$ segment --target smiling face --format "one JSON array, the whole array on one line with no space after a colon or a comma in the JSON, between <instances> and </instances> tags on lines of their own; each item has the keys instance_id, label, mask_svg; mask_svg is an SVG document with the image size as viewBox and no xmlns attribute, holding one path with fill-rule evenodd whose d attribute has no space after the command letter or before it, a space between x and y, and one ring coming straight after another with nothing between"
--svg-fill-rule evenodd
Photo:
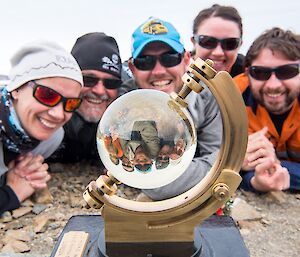
<instances>
[{"instance_id":1,"label":"smiling face","mask_svg":"<svg viewBox=\"0 0 300 257\"><path fill-rule=\"evenodd\" d=\"M291 79L283 80L278 79L273 72L271 76L268 80L264 81L257 80L253 78L249 75L251 89L256 101L266 108L270 112L274 114L282 114L288 111L292 106L293 102L298 96L300 92L300 76L299 74ZM274 52L267 48L263 48L257 58L253 60L251 66L263 66L273 68L284 65L289 64L295 63L299 63L299 61L293 61L287 58L282 54L278 52Z\"/></svg>"},{"instance_id":2,"label":"smiling face","mask_svg":"<svg viewBox=\"0 0 300 257\"><path fill-rule=\"evenodd\" d=\"M158 60L152 70L140 70L136 68L130 59L129 66L139 87L145 89L154 89L162 91L168 93L175 92L179 92L181 88L183 83L181 78L185 71L188 64L189 64L190 56L188 52L185 52L181 61L178 65L171 67L164 67ZM140 55L141 56L151 55L152 56L159 56L165 53L172 51L172 48L164 43L160 42L154 42L148 44L143 50Z\"/></svg>"},{"instance_id":3,"label":"smiling face","mask_svg":"<svg viewBox=\"0 0 300 257\"><path fill-rule=\"evenodd\" d=\"M83 87L81 91L82 103L78 110L81 115L86 121L95 123L99 121L110 103L117 98L117 89L106 89L102 81L100 80L95 86L91 87ZM98 78L107 79L117 79L116 77L110 74L101 71L95 70L82 70L83 75L86 75Z\"/></svg>"},{"instance_id":4,"label":"smiling face","mask_svg":"<svg viewBox=\"0 0 300 257\"><path fill-rule=\"evenodd\" d=\"M26 84L18 89L13 91L12 94L14 107L19 118L22 126L28 135L38 140L46 140L59 128L63 126L71 117L72 113L65 112L63 108L63 103L61 102L57 105L53 107L46 106L38 102L33 96L33 88ZM79 83L71 79L58 77L50 78L35 80L38 84L46 86L56 91L65 97L71 98L75 98L79 96L81 87Z\"/></svg>"},{"instance_id":5,"label":"smiling face","mask_svg":"<svg viewBox=\"0 0 300 257\"><path fill-rule=\"evenodd\" d=\"M239 26L236 22L224 19L220 17L211 17L201 22L195 34L198 35L202 35L214 37L218 39L231 38L241 38L241 32ZM217 47L213 49L209 49L202 47L192 38L192 42L194 46L195 52L195 59L199 57L204 60L209 59L215 62L213 68L219 71L225 71L230 72L233 65L236 60L239 51L239 47L233 50L223 50L219 42Z\"/></svg>"},{"instance_id":6,"label":"smiling face","mask_svg":"<svg viewBox=\"0 0 300 257\"><path fill-rule=\"evenodd\" d=\"M134 158L132 162L136 168L138 168L140 170L145 171L143 170L148 170L150 166L151 166L153 161L152 161L150 157L148 157L142 146L140 146L136 149Z\"/></svg>"}]
</instances>

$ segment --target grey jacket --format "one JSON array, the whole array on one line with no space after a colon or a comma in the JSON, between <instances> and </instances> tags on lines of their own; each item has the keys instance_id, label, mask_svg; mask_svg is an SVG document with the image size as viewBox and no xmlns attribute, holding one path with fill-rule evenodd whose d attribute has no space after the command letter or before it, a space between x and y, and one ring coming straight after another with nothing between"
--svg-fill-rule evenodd
<instances>
[{"instance_id":1,"label":"grey jacket","mask_svg":"<svg viewBox=\"0 0 300 257\"><path fill-rule=\"evenodd\" d=\"M216 100L210 91L206 88L199 94L192 92L189 94L187 99L188 105L188 109L193 119L197 134L197 147L195 155L191 163L185 172L178 178L176 180L165 186L153 189L146 189L142 191L153 199L158 200L166 199L180 194L188 190L197 184L208 172L214 163L216 159L222 140L222 132L223 126L220 111ZM134 80L130 80L125 83L133 89L137 87Z\"/></svg>"}]
</instances>

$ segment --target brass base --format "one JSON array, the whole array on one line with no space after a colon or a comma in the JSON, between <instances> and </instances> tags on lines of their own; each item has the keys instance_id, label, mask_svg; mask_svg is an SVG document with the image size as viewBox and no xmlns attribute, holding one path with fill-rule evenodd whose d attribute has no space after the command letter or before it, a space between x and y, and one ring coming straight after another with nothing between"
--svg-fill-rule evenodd
<instances>
[{"instance_id":1,"label":"brass base","mask_svg":"<svg viewBox=\"0 0 300 257\"><path fill-rule=\"evenodd\" d=\"M107 244L104 240L104 222L102 217L98 215L84 215L80 216L73 216L68 222L58 240L50 257L54 257L65 233L72 231L86 231L89 235L89 240L86 248L82 256L85 257L137 257L209 257L250 257L249 253L244 243L239 231L231 217L225 216L212 216L206 220L199 226L195 230L195 241L193 245L189 244L177 242L172 246L168 243L161 243L160 249L158 244L156 245L149 243L142 243L140 246L136 243L126 245L127 243L121 243L118 245L114 243L108 246L112 252L108 254L104 253ZM128 252L124 247L129 247L131 247L131 252ZM143 252L138 252L142 248L147 251ZM190 255L191 251L194 255Z\"/></svg>"}]
</instances>

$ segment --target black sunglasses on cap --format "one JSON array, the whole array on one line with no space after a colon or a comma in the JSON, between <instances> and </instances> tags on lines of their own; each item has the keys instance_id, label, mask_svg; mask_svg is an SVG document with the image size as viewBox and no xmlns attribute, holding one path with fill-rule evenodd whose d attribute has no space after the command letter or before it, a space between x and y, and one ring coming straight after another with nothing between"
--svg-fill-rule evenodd
<instances>
[{"instance_id":1,"label":"black sunglasses on cap","mask_svg":"<svg viewBox=\"0 0 300 257\"><path fill-rule=\"evenodd\" d=\"M299 73L300 64L294 63L296 64L288 64L276 67L277 68L273 68L262 66L250 66L249 68L249 72L250 76L257 80L264 81L268 80L271 76L274 71L276 77L280 80L285 80L290 79L298 75Z\"/></svg>"},{"instance_id":2,"label":"black sunglasses on cap","mask_svg":"<svg viewBox=\"0 0 300 257\"><path fill-rule=\"evenodd\" d=\"M138 58L133 59L133 63L136 68L140 70L147 71L152 70L155 66L157 61L159 61L162 66L169 68L169 67L173 67L177 65L181 62L183 55L184 54L178 53L173 53L175 52L169 53L170 52L157 56L149 55L145 55L137 57Z\"/></svg>"},{"instance_id":3,"label":"black sunglasses on cap","mask_svg":"<svg viewBox=\"0 0 300 257\"><path fill-rule=\"evenodd\" d=\"M119 79L116 79L100 78L92 76L84 75L83 74L83 79L84 87L93 87L99 83L99 81L101 81L106 89L116 89L120 87L122 83L123 82Z\"/></svg>"},{"instance_id":4,"label":"black sunglasses on cap","mask_svg":"<svg viewBox=\"0 0 300 257\"><path fill-rule=\"evenodd\" d=\"M194 39L199 45L200 46L207 49L215 49L219 43L221 44L221 48L224 50L232 50L237 49L241 42L241 39L239 38L227 38L219 39L214 37L202 35L194 35Z\"/></svg>"}]
</instances>

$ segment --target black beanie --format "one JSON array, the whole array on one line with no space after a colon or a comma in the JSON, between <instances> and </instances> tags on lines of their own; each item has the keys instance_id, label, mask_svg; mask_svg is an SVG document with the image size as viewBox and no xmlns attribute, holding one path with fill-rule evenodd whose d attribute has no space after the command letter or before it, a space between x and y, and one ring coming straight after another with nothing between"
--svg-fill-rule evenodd
<instances>
[{"instance_id":1,"label":"black beanie","mask_svg":"<svg viewBox=\"0 0 300 257\"><path fill-rule=\"evenodd\" d=\"M89 33L82 36L77 39L72 49L71 53L75 58L79 65L82 70L97 70L105 72L113 75L121 79L121 70L122 64L117 43L115 39L103 33L97 32Z\"/></svg>"}]
</instances>

